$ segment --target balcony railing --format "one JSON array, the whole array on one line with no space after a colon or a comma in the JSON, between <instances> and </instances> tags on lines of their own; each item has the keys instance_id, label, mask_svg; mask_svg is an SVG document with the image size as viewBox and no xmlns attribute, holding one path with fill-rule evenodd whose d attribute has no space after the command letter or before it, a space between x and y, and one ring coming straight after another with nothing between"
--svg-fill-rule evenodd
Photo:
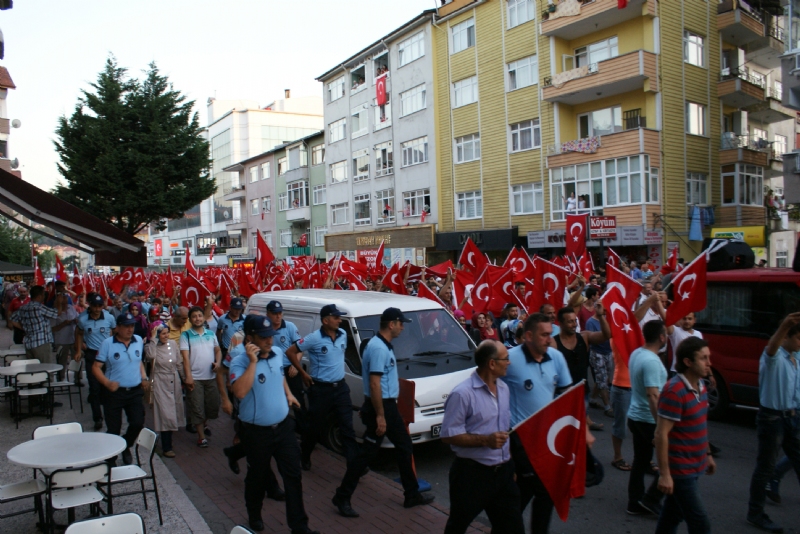
<instances>
[{"instance_id":1,"label":"balcony railing","mask_svg":"<svg viewBox=\"0 0 800 534\"><path fill-rule=\"evenodd\" d=\"M237 184L229 187L224 190L224 195L226 195L239 191L244 191L245 189L245 185L243 184Z\"/></svg>"},{"instance_id":2,"label":"balcony railing","mask_svg":"<svg viewBox=\"0 0 800 534\"><path fill-rule=\"evenodd\" d=\"M390 165L389 166L381 167L376 168L375 174L376 178L386 176L392 175L393 173L393 167L394 166Z\"/></svg>"},{"instance_id":3,"label":"balcony railing","mask_svg":"<svg viewBox=\"0 0 800 534\"><path fill-rule=\"evenodd\" d=\"M744 135L739 135L733 132L726 132L722 134L721 143L721 150L737 149L742 148L750 150L769 153L772 152L772 146L773 142L748 134Z\"/></svg>"},{"instance_id":4,"label":"balcony railing","mask_svg":"<svg viewBox=\"0 0 800 534\"><path fill-rule=\"evenodd\" d=\"M718 6L718 14L729 12L738 9L750 16L759 22L764 23L763 14L751 6L744 0L722 0Z\"/></svg>"},{"instance_id":5,"label":"balcony railing","mask_svg":"<svg viewBox=\"0 0 800 534\"><path fill-rule=\"evenodd\" d=\"M770 26L768 30L769 36L779 41L785 42L785 31L783 28L775 26Z\"/></svg>"},{"instance_id":6,"label":"balcony railing","mask_svg":"<svg viewBox=\"0 0 800 534\"><path fill-rule=\"evenodd\" d=\"M570 80L599 73L598 62L588 64L586 74L582 73L582 66L569 71L565 71L554 77L548 76L543 78L543 87L550 87L554 85L560 86Z\"/></svg>"},{"instance_id":7,"label":"balcony railing","mask_svg":"<svg viewBox=\"0 0 800 534\"><path fill-rule=\"evenodd\" d=\"M294 246L292 247L288 247L287 254L291 256L295 256L310 255L311 253L311 246L304 247Z\"/></svg>"},{"instance_id":8,"label":"balcony railing","mask_svg":"<svg viewBox=\"0 0 800 534\"><path fill-rule=\"evenodd\" d=\"M767 94L768 98L775 99L775 100L782 101L782 90L779 89L775 87L770 87L768 90Z\"/></svg>"},{"instance_id":9,"label":"balcony railing","mask_svg":"<svg viewBox=\"0 0 800 534\"><path fill-rule=\"evenodd\" d=\"M720 74L719 82L738 78L764 89L766 84L764 76L750 72L747 68L743 68L739 69L724 69Z\"/></svg>"},{"instance_id":10,"label":"balcony railing","mask_svg":"<svg viewBox=\"0 0 800 534\"><path fill-rule=\"evenodd\" d=\"M204 248L198 248L195 255L200 256L209 255L211 251L211 247ZM217 246L214 250L215 255L227 253L229 247L223 247Z\"/></svg>"},{"instance_id":11,"label":"balcony railing","mask_svg":"<svg viewBox=\"0 0 800 534\"><path fill-rule=\"evenodd\" d=\"M226 226L227 225L230 225L239 224L243 222L242 218L238 217L236 218L232 218L225 221Z\"/></svg>"},{"instance_id":12,"label":"balcony railing","mask_svg":"<svg viewBox=\"0 0 800 534\"><path fill-rule=\"evenodd\" d=\"M776 150L774 147L771 151L770 155L770 159L778 161L782 161L783 160L783 156L784 150Z\"/></svg>"}]
</instances>

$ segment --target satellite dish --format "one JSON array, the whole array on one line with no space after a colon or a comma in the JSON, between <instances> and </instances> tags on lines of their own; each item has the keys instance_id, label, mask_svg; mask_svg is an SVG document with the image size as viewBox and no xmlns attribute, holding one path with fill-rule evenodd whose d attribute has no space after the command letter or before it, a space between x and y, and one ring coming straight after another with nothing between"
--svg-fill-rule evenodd
<instances>
[{"instance_id":1,"label":"satellite dish","mask_svg":"<svg viewBox=\"0 0 800 534\"><path fill-rule=\"evenodd\" d=\"M15 159L11 160L10 165L11 169L17 169L19 166L19 161L16 157Z\"/></svg>"},{"instance_id":2,"label":"satellite dish","mask_svg":"<svg viewBox=\"0 0 800 534\"><path fill-rule=\"evenodd\" d=\"M13 119L11 122L11 126L14 128L20 128L21 126L21 121L18 119Z\"/></svg>"}]
</instances>

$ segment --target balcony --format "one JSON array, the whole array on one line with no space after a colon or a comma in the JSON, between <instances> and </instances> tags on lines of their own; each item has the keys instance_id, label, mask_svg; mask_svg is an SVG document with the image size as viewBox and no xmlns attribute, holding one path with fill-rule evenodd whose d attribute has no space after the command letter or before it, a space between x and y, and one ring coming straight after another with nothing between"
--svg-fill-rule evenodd
<instances>
[{"instance_id":1,"label":"balcony","mask_svg":"<svg viewBox=\"0 0 800 534\"><path fill-rule=\"evenodd\" d=\"M658 92L658 80L655 54L641 50L630 53L560 73L552 77L545 77L543 81L544 88L543 93L544 100L550 102L559 102L569 105L574 105L592 101L598 98L621 94L639 89Z\"/></svg>"},{"instance_id":2,"label":"balcony","mask_svg":"<svg viewBox=\"0 0 800 534\"><path fill-rule=\"evenodd\" d=\"M311 255L311 246L303 247L295 246L293 247L288 247L287 251L287 255L292 256L301 256L305 255L306 256Z\"/></svg>"},{"instance_id":3,"label":"balcony","mask_svg":"<svg viewBox=\"0 0 800 534\"><path fill-rule=\"evenodd\" d=\"M745 48L747 61L772 69L780 69L781 65L781 60L780 56L786 52L785 38L786 38L784 29L771 24L767 29L764 36L747 44Z\"/></svg>"},{"instance_id":4,"label":"balcony","mask_svg":"<svg viewBox=\"0 0 800 534\"><path fill-rule=\"evenodd\" d=\"M10 132L10 120L7 118L0 118L0 134L9 134Z\"/></svg>"},{"instance_id":5,"label":"balcony","mask_svg":"<svg viewBox=\"0 0 800 534\"><path fill-rule=\"evenodd\" d=\"M769 166L766 167L764 173L764 178L769 179L783 176L783 150L777 150L773 147L769 153Z\"/></svg>"},{"instance_id":6,"label":"balcony","mask_svg":"<svg viewBox=\"0 0 800 534\"><path fill-rule=\"evenodd\" d=\"M770 124L793 119L797 116L795 111L782 105L782 92L774 87L767 88L767 98L766 100L747 108L748 116L749 120Z\"/></svg>"},{"instance_id":7,"label":"balcony","mask_svg":"<svg viewBox=\"0 0 800 534\"><path fill-rule=\"evenodd\" d=\"M745 163L763 167L767 167L771 148L771 143L765 140L748 135L739 135L734 132L724 132L721 139L720 156L720 165L725 165L735 163Z\"/></svg>"},{"instance_id":8,"label":"balcony","mask_svg":"<svg viewBox=\"0 0 800 534\"><path fill-rule=\"evenodd\" d=\"M246 229L247 227L247 222L246 218L236 217L225 221L226 226L226 230L230 231Z\"/></svg>"},{"instance_id":9,"label":"balcony","mask_svg":"<svg viewBox=\"0 0 800 534\"><path fill-rule=\"evenodd\" d=\"M659 139L659 132L641 127L637 127L632 129L591 138L565 142L558 146L548 146L547 167L553 168L590 162L645 153L650 154L652 158L660 154ZM636 121L644 122L644 117L636 117ZM653 160L652 164L658 167L658 162Z\"/></svg>"},{"instance_id":10,"label":"balcony","mask_svg":"<svg viewBox=\"0 0 800 534\"><path fill-rule=\"evenodd\" d=\"M393 175L393 166L391 163L387 165L377 165L375 171L375 177L378 178Z\"/></svg>"},{"instance_id":11,"label":"balcony","mask_svg":"<svg viewBox=\"0 0 800 534\"><path fill-rule=\"evenodd\" d=\"M226 252L229 257L232 256L247 256L248 252L248 248L246 247L235 247L233 248L228 248Z\"/></svg>"},{"instance_id":12,"label":"balcony","mask_svg":"<svg viewBox=\"0 0 800 534\"><path fill-rule=\"evenodd\" d=\"M287 171L282 175L286 182L291 182L297 180L308 180L309 175L308 166L302 166Z\"/></svg>"},{"instance_id":13,"label":"balcony","mask_svg":"<svg viewBox=\"0 0 800 534\"><path fill-rule=\"evenodd\" d=\"M310 221L311 217L311 209L308 205L304 207L297 207L289 209L285 212L286 214L286 220L290 222Z\"/></svg>"},{"instance_id":14,"label":"balcony","mask_svg":"<svg viewBox=\"0 0 800 534\"><path fill-rule=\"evenodd\" d=\"M223 200L228 201L239 199L245 197L245 184L234 184L230 186L225 188L223 192Z\"/></svg>"},{"instance_id":15,"label":"balcony","mask_svg":"<svg viewBox=\"0 0 800 534\"><path fill-rule=\"evenodd\" d=\"M198 248L196 251L196 256L208 256L211 252L211 247L207 247L205 248ZM216 246L214 250L215 255L227 254L229 248L225 247Z\"/></svg>"},{"instance_id":16,"label":"balcony","mask_svg":"<svg viewBox=\"0 0 800 534\"><path fill-rule=\"evenodd\" d=\"M765 100L765 83L763 77L753 75L745 68L741 69L726 69L721 73L717 88L718 97L725 105L736 108L743 108L757 104Z\"/></svg>"},{"instance_id":17,"label":"balcony","mask_svg":"<svg viewBox=\"0 0 800 534\"><path fill-rule=\"evenodd\" d=\"M642 6L642 2L629 2L626 8L618 9L618 0L563 0L555 6L555 11L551 12L547 9L542 14L541 30L543 35L557 37L567 40L572 40L645 15L653 18L656 13L656 0L646 0Z\"/></svg>"},{"instance_id":18,"label":"balcony","mask_svg":"<svg viewBox=\"0 0 800 534\"><path fill-rule=\"evenodd\" d=\"M717 28L723 40L738 47L743 48L748 44L765 36L765 28L762 15L743 0L722 0L718 5Z\"/></svg>"}]
</instances>

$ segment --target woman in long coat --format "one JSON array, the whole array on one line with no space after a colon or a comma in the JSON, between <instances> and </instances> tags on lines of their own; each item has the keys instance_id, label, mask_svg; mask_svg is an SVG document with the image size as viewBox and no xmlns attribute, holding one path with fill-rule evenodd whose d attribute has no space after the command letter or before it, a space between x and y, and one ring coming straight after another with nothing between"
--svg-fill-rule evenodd
<instances>
[{"instance_id":1,"label":"woman in long coat","mask_svg":"<svg viewBox=\"0 0 800 534\"><path fill-rule=\"evenodd\" d=\"M169 339L169 328L165 323L154 327L151 341L145 345L145 353L147 360L152 361L152 368L151 375L153 382L152 386L154 421L155 430L160 433L163 456L170 458L176 457L172 447L172 433L185 425L185 415L182 396L181 382L184 378L184 370L182 357L176 343Z\"/></svg>"}]
</instances>

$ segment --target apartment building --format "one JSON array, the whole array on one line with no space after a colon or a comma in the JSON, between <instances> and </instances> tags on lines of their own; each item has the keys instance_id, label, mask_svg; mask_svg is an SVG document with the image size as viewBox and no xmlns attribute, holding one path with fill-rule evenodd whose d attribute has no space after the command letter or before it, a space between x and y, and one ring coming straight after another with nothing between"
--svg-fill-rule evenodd
<instances>
[{"instance_id":1,"label":"apartment building","mask_svg":"<svg viewBox=\"0 0 800 534\"><path fill-rule=\"evenodd\" d=\"M440 219L436 172L437 158L435 113L433 96L436 29L431 25L435 10L428 10L338 64L316 79L324 84L325 166L327 189L327 234L324 239L328 257L340 251L354 259L372 254L384 242L386 260L423 263L435 244L434 226Z\"/></svg>"},{"instance_id":2,"label":"apartment building","mask_svg":"<svg viewBox=\"0 0 800 534\"><path fill-rule=\"evenodd\" d=\"M9 140L11 129L11 121L8 117L7 103L8 89L17 89L8 71L5 67L0 66L0 169L12 172L12 163L9 150ZM19 175L19 171L13 171L15 174ZM18 163L13 167L16 169Z\"/></svg>"}]
</instances>

